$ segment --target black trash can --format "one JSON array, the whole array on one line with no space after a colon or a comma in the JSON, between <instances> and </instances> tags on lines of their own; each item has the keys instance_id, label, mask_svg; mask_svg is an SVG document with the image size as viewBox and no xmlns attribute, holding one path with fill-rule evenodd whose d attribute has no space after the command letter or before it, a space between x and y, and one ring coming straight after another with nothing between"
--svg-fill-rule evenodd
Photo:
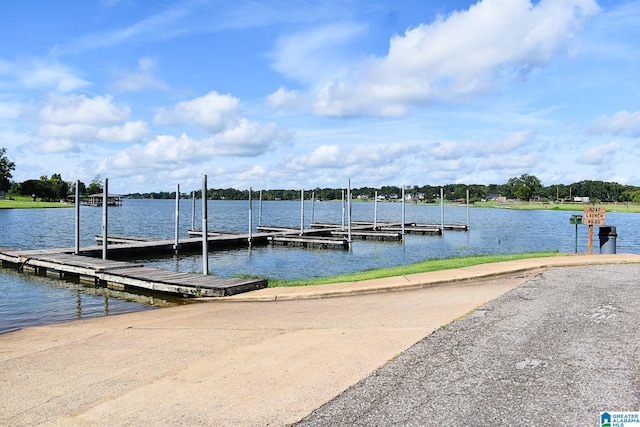
<instances>
[{"instance_id":1,"label":"black trash can","mask_svg":"<svg viewBox=\"0 0 640 427\"><path fill-rule=\"evenodd\" d=\"M600 253L603 254L616 254L616 243L617 235L615 226L600 226L599 229Z\"/></svg>"}]
</instances>

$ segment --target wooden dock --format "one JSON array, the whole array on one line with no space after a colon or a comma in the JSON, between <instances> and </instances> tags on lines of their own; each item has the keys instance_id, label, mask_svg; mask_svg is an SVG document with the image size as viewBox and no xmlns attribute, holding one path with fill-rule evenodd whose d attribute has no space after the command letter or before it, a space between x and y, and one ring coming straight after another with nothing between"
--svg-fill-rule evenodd
<instances>
[{"instance_id":1,"label":"wooden dock","mask_svg":"<svg viewBox=\"0 0 640 427\"><path fill-rule=\"evenodd\" d=\"M405 232L410 233L414 232L424 234L424 230L437 230L436 234L440 234L444 231L468 231L469 227L465 224L443 224L427 223L407 222L405 225ZM362 221L353 221L352 226L358 227L362 226L376 228L380 229L385 228L391 228L402 227L402 223L377 222L377 223Z\"/></svg>"},{"instance_id":2,"label":"wooden dock","mask_svg":"<svg viewBox=\"0 0 640 427\"><path fill-rule=\"evenodd\" d=\"M21 272L30 271L37 275L48 276L54 275L58 278L91 283L95 285L120 290L141 290L173 294L184 297L222 297L267 287L267 280L259 279L227 278L178 272L146 267L140 263L109 260L82 255L74 255L72 249L54 249L25 251L0 249L0 261L3 267L16 269Z\"/></svg>"},{"instance_id":3,"label":"wooden dock","mask_svg":"<svg viewBox=\"0 0 640 427\"><path fill-rule=\"evenodd\" d=\"M310 248L327 249L331 248L340 249L349 249L349 240L343 237L328 237L313 235L280 235L276 234L268 237L269 241L274 245L291 246L296 246L306 248Z\"/></svg>"},{"instance_id":4,"label":"wooden dock","mask_svg":"<svg viewBox=\"0 0 640 427\"><path fill-rule=\"evenodd\" d=\"M401 223L379 222L375 223L362 221L353 221L351 227L351 232L352 238L372 239L378 237L379 240L402 240L402 233L407 234L442 235L444 230L448 230L467 231L467 225L451 224L445 224L444 227L439 224L427 224L411 222L403 224ZM340 224L326 223L315 223L311 226L316 229L332 230L331 232L335 234L345 232Z\"/></svg>"}]
</instances>

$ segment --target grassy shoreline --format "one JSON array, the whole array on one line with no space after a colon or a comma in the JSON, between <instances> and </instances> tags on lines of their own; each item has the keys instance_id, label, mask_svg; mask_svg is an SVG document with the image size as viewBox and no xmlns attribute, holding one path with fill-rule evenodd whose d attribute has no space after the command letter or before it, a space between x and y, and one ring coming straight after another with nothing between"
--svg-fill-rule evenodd
<instances>
[{"instance_id":1,"label":"grassy shoreline","mask_svg":"<svg viewBox=\"0 0 640 427\"><path fill-rule=\"evenodd\" d=\"M54 202L34 201L32 197L25 196L7 195L5 199L0 200L0 209L25 209L48 208L64 208L73 207L73 204L68 204L60 202Z\"/></svg>"},{"instance_id":2,"label":"grassy shoreline","mask_svg":"<svg viewBox=\"0 0 640 427\"><path fill-rule=\"evenodd\" d=\"M309 286L333 283L351 282L375 279L444 270L460 268L483 264L524 259L549 257L566 255L557 251L552 252L543 252L523 253L504 255L495 255L473 256L444 259L429 260L409 265L378 269L334 276L311 279L288 280L274 279L269 280L269 287L284 287Z\"/></svg>"},{"instance_id":3,"label":"grassy shoreline","mask_svg":"<svg viewBox=\"0 0 640 427\"><path fill-rule=\"evenodd\" d=\"M640 204L622 202L618 203L596 204L567 203L563 204L549 203L525 202L502 202L489 201L485 202L475 202L470 206L476 208L494 208L520 210L550 210L571 211L582 212L585 207L595 207L604 208L608 212L619 212L640 213Z\"/></svg>"}]
</instances>

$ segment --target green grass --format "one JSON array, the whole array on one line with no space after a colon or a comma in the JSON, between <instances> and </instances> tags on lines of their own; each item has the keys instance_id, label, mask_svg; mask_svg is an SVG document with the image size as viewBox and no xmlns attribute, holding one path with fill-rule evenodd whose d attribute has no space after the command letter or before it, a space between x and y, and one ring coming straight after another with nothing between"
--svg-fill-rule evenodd
<instances>
[{"instance_id":1,"label":"green grass","mask_svg":"<svg viewBox=\"0 0 640 427\"><path fill-rule=\"evenodd\" d=\"M43 208L58 208L71 207L75 205L66 204L59 202L50 202L36 201L34 202L32 198L28 196L6 195L6 199L0 201L0 209L20 209ZM15 200L10 200L11 197Z\"/></svg>"},{"instance_id":2,"label":"green grass","mask_svg":"<svg viewBox=\"0 0 640 427\"><path fill-rule=\"evenodd\" d=\"M625 203L621 202L616 204L593 204L567 203L563 204L515 202L507 202L501 203L493 201L488 201L486 202L474 202L472 207L500 208L518 210L549 210L572 211L577 211L582 212L585 207L600 207L605 208L607 212L621 212L640 213L640 204L630 203Z\"/></svg>"},{"instance_id":3,"label":"green grass","mask_svg":"<svg viewBox=\"0 0 640 427\"><path fill-rule=\"evenodd\" d=\"M500 255L474 256L425 261L409 265L379 269L321 278L294 280L288 280L274 279L268 281L270 287L285 287L318 285L332 283L351 282L406 275L411 274L445 270L465 267L482 264L523 259L558 256L562 253L557 252L541 252Z\"/></svg>"}]
</instances>

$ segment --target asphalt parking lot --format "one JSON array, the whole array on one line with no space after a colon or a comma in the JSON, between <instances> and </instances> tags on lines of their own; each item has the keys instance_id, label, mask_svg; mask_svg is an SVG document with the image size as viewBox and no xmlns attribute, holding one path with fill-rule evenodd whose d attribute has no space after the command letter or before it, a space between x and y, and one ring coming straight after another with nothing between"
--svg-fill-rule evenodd
<instances>
[{"instance_id":1,"label":"asphalt parking lot","mask_svg":"<svg viewBox=\"0 0 640 427\"><path fill-rule=\"evenodd\" d=\"M640 411L640 265L604 265L550 269L463 317L439 329L301 421L297 426L423 426L427 425L472 426L506 425L517 426L583 426L598 425L600 411Z\"/></svg>"}]
</instances>

